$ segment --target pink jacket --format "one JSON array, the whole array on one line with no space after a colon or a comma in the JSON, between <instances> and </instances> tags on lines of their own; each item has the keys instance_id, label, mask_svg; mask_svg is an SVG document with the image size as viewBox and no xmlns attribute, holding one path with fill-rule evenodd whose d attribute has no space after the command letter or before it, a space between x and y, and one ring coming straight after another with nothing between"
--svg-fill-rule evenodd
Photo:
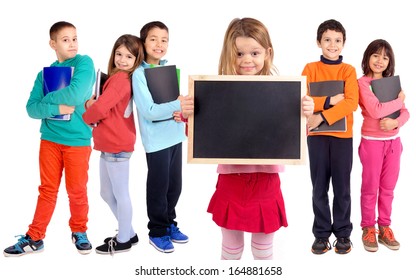
<instances>
[{"instance_id":1,"label":"pink jacket","mask_svg":"<svg viewBox=\"0 0 416 280\"><path fill-rule=\"evenodd\" d=\"M399 128L403 126L408 120L410 116L409 113L404 104L399 98L388 102L381 103L371 90L371 81L374 79L363 75L358 81L359 89L359 105L362 111L363 121L361 131L362 136L365 136L379 138L384 138L393 137L399 133ZM398 128L388 131L381 130L379 123L383 117L396 111L400 109L400 115L397 119L399 123Z\"/></svg>"}]
</instances>

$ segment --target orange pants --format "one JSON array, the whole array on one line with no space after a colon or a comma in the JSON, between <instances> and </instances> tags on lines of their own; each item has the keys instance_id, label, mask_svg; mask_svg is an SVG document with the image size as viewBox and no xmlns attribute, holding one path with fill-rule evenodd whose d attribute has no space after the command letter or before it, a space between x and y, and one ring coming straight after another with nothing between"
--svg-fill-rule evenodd
<instances>
[{"instance_id":1,"label":"orange pants","mask_svg":"<svg viewBox=\"0 0 416 280\"><path fill-rule=\"evenodd\" d=\"M56 204L58 192L64 170L65 172L65 183L69 201L71 216L69 220L69 225L72 232L85 232L87 229L88 213L89 207L87 193L87 184L88 178L89 160L91 153L91 146L68 146L44 140L41 139L39 155L39 166L41 183L39 187L39 194L36 209L32 223L29 227L27 234L34 240L42 239L45 237L46 229L52 217Z\"/></svg>"}]
</instances>

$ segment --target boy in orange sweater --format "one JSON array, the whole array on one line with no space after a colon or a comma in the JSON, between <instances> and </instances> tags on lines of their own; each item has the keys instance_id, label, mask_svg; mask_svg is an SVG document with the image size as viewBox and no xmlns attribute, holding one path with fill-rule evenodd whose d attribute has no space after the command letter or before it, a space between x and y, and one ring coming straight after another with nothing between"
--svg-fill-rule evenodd
<instances>
[{"instance_id":1,"label":"boy in orange sweater","mask_svg":"<svg viewBox=\"0 0 416 280\"><path fill-rule=\"evenodd\" d=\"M301 74L307 76L308 85L312 82L332 81L336 80L344 82L344 91L333 96L314 96L315 112L308 120L309 132L307 140L308 144L311 180L313 187L313 193L312 197L314 217L313 232L315 239L312 246L312 253L317 254L323 254L332 248L329 239L332 233L337 237L333 244L336 253L345 254L351 251L350 235L353 227L350 218L351 211L350 176L352 168L353 150L353 112L358 108L358 86L356 72L354 66L341 62L343 58L340 54L345 44L346 34L344 27L338 21L331 19L320 24L317 31L317 46L323 50L320 61L308 63ZM346 129L343 133L338 131L316 132L312 130L324 122L330 125L345 117L346 119ZM333 191L333 207L332 220L328 195L329 185L332 181Z\"/></svg>"}]
</instances>

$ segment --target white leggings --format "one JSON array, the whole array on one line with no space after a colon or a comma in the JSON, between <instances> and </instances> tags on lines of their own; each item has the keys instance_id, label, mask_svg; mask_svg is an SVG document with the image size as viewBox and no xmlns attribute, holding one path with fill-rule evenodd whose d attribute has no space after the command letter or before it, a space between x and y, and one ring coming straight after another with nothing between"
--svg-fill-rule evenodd
<instances>
[{"instance_id":1,"label":"white leggings","mask_svg":"<svg viewBox=\"0 0 416 280\"><path fill-rule=\"evenodd\" d=\"M101 189L100 193L103 200L107 203L118 222L118 229L117 240L123 243L127 242L135 233L132 224L132 205L129 193L129 159L120 159L115 161L107 160L103 155L100 159L100 181Z\"/></svg>"},{"instance_id":2,"label":"white leggings","mask_svg":"<svg viewBox=\"0 0 416 280\"><path fill-rule=\"evenodd\" d=\"M240 260L244 249L244 231L230 230L221 227L222 233L222 245L221 260ZM269 260L273 259L273 243L274 233L264 234L266 233L252 233L251 240L251 248L252 254L255 260Z\"/></svg>"}]
</instances>

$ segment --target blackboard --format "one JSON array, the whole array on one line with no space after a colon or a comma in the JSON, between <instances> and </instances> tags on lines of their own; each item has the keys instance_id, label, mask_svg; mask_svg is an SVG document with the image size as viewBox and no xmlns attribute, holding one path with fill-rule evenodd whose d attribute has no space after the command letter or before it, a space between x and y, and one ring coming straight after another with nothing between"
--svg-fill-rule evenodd
<instances>
[{"instance_id":1,"label":"blackboard","mask_svg":"<svg viewBox=\"0 0 416 280\"><path fill-rule=\"evenodd\" d=\"M301 99L306 93L306 77L256 76L220 75L215 76L191 75L189 79L189 95L193 96L195 108L194 114L188 119L188 163L248 164L304 164L304 156L306 133L306 122L301 110Z\"/></svg>"}]
</instances>

